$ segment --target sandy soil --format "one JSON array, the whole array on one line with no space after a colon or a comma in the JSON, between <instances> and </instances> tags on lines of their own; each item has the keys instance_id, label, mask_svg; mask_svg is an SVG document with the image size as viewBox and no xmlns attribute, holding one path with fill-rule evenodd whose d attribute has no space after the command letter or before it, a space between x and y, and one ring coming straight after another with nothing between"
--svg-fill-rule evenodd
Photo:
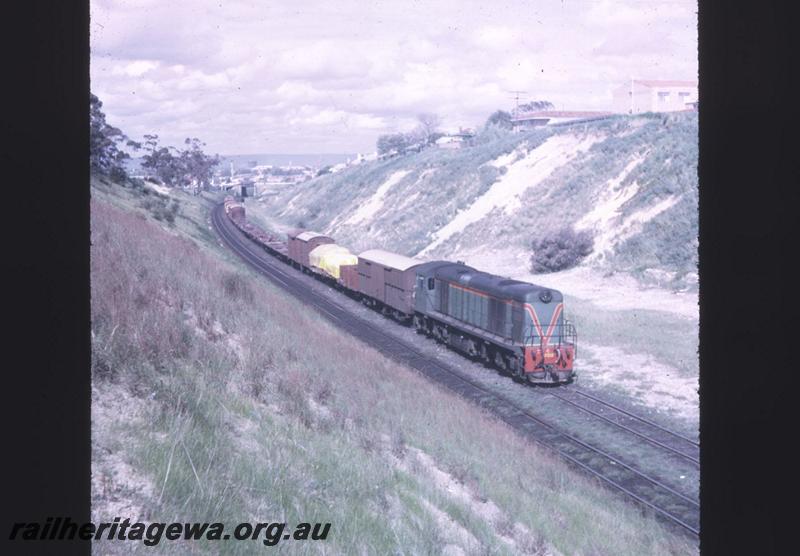
<instances>
[{"instance_id":1,"label":"sandy soil","mask_svg":"<svg viewBox=\"0 0 800 556\"><path fill-rule=\"evenodd\" d=\"M153 182L145 180L144 182L146 186L164 195L170 196L170 188L162 185L157 184Z\"/></svg>"},{"instance_id":2,"label":"sandy soil","mask_svg":"<svg viewBox=\"0 0 800 556\"><path fill-rule=\"evenodd\" d=\"M133 520L146 520L149 516L145 501L153 499L157 494L158 489L144 476L123 459L122 454L114 450L108 441L115 434L109 428L123 416L128 423L146 425L143 421L144 405L142 401L132 397L123 387L114 385L105 385L100 389L93 385L92 390L92 457L91 480L92 484L91 501L91 512L94 521L109 521L118 516L126 516Z\"/></svg>"},{"instance_id":3,"label":"sandy soil","mask_svg":"<svg viewBox=\"0 0 800 556\"><path fill-rule=\"evenodd\" d=\"M510 163L505 174L490 187L488 191L479 197L467 208L461 211L449 222L433 234L434 240L418 254L423 256L456 234L461 232L469 225L482 219L496 208L501 208L508 214L520 206L519 196L538 185L557 169L599 140L597 136L580 137L572 135L556 135L549 138L541 145L530 152L527 156ZM493 165L498 165L498 161L515 160L511 153L495 160Z\"/></svg>"},{"instance_id":4,"label":"sandy soil","mask_svg":"<svg viewBox=\"0 0 800 556\"><path fill-rule=\"evenodd\" d=\"M375 193L357 208L347 220L342 223L345 225L353 225L371 219L383 206L384 197L392 187L401 181L411 170L396 171L382 184L378 188ZM334 229L335 220L328 228Z\"/></svg>"},{"instance_id":5,"label":"sandy soil","mask_svg":"<svg viewBox=\"0 0 800 556\"><path fill-rule=\"evenodd\" d=\"M582 361L592 369L591 373L581 374L580 381L582 385L597 387L608 387L621 389L633 400L675 418L691 423L697 423L699 418L699 408L698 379L683 376L673 367L659 363L647 354L628 353L616 347L585 344L580 345Z\"/></svg>"}]
</instances>

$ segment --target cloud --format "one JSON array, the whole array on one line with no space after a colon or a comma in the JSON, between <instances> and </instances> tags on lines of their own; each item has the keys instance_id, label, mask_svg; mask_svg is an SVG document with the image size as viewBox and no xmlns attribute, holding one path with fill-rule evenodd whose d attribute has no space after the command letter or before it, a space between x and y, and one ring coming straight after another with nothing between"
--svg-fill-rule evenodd
<instances>
[{"instance_id":1,"label":"cloud","mask_svg":"<svg viewBox=\"0 0 800 556\"><path fill-rule=\"evenodd\" d=\"M136 60L126 64L116 65L112 68L112 75L119 76L140 77L144 74L158 67L159 63L146 60Z\"/></svg>"},{"instance_id":2,"label":"cloud","mask_svg":"<svg viewBox=\"0 0 800 556\"><path fill-rule=\"evenodd\" d=\"M513 107L512 90L523 90L527 100L546 98L562 108L608 108L611 90L631 75L653 78L683 78L696 76L696 5L690 2L560 1L486 3L478 0L417 2L391 1L367 3L354 0L263 3L225 0L180 2L91 0L91 88L102 99L110 122L135 138L153 132L176 144L188 135L201 137L216 152L362 152L372 150L379 134L413 127L418 112L439 113L444 127L479 126L493 110Z\"/></svg>"}]
</instances>

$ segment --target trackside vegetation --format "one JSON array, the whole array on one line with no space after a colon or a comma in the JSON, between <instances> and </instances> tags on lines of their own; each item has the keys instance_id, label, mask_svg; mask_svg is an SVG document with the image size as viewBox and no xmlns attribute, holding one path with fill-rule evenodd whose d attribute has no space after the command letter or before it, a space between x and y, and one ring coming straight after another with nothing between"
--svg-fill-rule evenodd
<instances>
[{"instance_id":1,"label":"trackside vegetation","mask_svg":"<svg viewBox=\"0 0 800 556\"><path fill-rule=\"evenodd\" d=\"M119 516L148 521L269 522L331 522L330 534L325 542L283 541L286 553L365 554L697 554L693 543L566 466L544 449L529 443L496 419L347 335L243 265L219 244L209 226L208 211L216 200L209 192L194 197L173 189L164 197L145 192L147 188L94 178L91 186L92 412L92 512L96 521ZM266 548L257 541L173 541L147 549L165 553L249 554ZM140 549L126 542L100 542L94 548L104 554Z\"/></svg>"},{"instance_id":2,"label":"trackside vegetation","mask_svg":"<svg viewBox=\"0 0 800 556\"><path fill-rule=\"evenodd\" d=\"M593 242L591 234L586 231L575 232L572 228L565 227L552 232L546 233L534 239L531 245L533 253L531 257L531 271L535 273L554 272L570 268L576 265L592 251Z\"/></svg>"}]
</instances>

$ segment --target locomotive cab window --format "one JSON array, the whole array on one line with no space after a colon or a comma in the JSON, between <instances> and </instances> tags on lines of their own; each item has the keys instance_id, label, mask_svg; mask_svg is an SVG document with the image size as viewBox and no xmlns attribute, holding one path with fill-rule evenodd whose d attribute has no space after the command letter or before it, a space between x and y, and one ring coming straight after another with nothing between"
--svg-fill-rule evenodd
<instances>
[{"instance_id":1,"label":"locomotive cab window","mask_svg":"<svg viewBox=\"0 0 800 556\"><path fill-rule=\"evenodd\" d=\"M428 278L428 290L433 290L435 287L435 280L433 277L429 277L431 278Z\"/></svg>"}]
</instances>

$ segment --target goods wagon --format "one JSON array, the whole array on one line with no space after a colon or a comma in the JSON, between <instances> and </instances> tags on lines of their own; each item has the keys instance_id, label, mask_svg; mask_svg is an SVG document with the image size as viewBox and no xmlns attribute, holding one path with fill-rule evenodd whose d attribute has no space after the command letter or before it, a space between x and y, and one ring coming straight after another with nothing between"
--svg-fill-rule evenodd
<instances>
[{"instance_id":1,"label":"goods wagon","mask_svg":"<svg viewBox=\"0 0 800 556\"><path fill-rule=\"evenodd\" d=\"M341 266L357 266L358 258L346 248L334 243L326 243L316 247L309 252L309 267L313 270L340 282L341 276Z\"/></svg>"},{"instance_id":2,"label":"goods wagon","mask_svg":"<svg viewBox=\"0 0 800 556\"><path fill-rule=\"evenodd\" d=\"M378 249L373 249L358 254L358 264L359 292L365 296L365 302L400 320L406 320L412 317L414 312L413 295L416 276L413 269L423 261Z\"/></svg>"},{"instance_id":3,"label":"goods wagon","mask_svg":"<svg viewBox=\"0 0 800 556\"><path fill-rule=\"evenodd\" d=\"M334 243L334 240L328 236L312 231L297 231L288 234L288 255L298 268L305 269L309 269L309 254L312 250L321 245Z\"/></svg>"},{"instance_id":4,"label":"goods wagon","mask_svg":"<svg viewBox=\"0 0 800 556\"><path fill-rule=\"evenodd\" d=\"M436 261L416 267L415 326L418 330L470 355L492 362L516 376L536 382L564 382L571 379L576 346L576 337L573 326L563 319L563 295L555 290L482 272L461 263Z\"/></svg>"},{"instance_id":5,"label":"goods wagon","mask_svg":"<svg viewBox=\"0 0 800 556\"><path fill-rule=\"evenodd\" d=\"M245 210L244 206L235 201L232 197L226 197L224 204L224 209L226 213L231 219L236 220L245 220Z\"/></svg>"},{"instance_id":6,"label":"goods wagon","mask_svg":"<svg viewBox=\"0 0 800 556\"><path fill-rule=\"evenodd\" d=\"M357 294L361 291L359 286L360 282L358 271L358 264L354 265L340 265L340 272L341 274L339 282L346 289Z\"/></svg>"}]
</instances>

